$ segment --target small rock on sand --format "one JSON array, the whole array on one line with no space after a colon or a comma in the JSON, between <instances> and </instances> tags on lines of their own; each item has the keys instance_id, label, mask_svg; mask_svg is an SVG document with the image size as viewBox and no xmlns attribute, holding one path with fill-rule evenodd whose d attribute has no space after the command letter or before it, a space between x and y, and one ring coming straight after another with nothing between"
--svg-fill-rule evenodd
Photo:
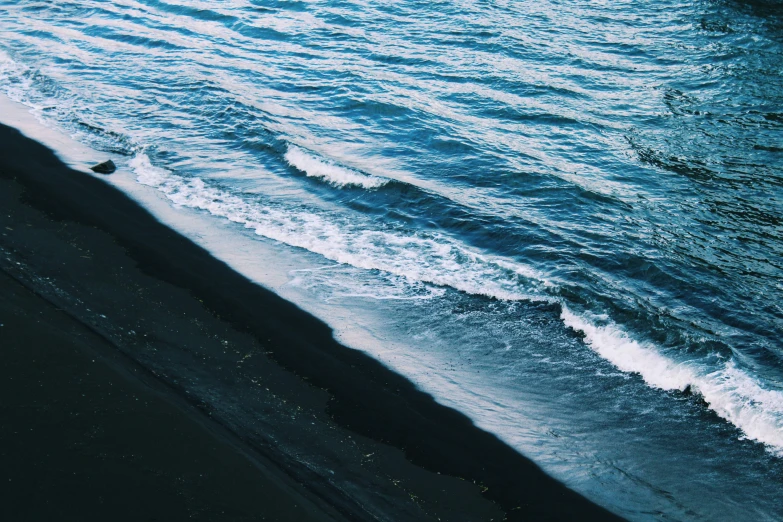
<instances>
[{"instance_id":1,"label":"small rock on sand","mask_svg":"<svg viewBox=\"0 0 783 522\"><path fill-rule=\"evenodd\" d=\"M106 161L89 168L94 172L102 174L110 174L116 171L116 166L111 159Z\"/></svg>"}]
</instances>

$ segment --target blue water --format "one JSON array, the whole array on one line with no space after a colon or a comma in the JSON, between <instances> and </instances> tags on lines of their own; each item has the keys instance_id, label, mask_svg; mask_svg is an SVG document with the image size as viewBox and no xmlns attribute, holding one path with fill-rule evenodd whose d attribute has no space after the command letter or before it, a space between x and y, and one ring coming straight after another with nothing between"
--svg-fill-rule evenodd
<instances>
[{"instance_id":1,"label":"blue water","mask_svg":"<svg viewBox=\"0 0 783 522\"><path fill-rule=\"evenodd\" d=\"M290 273L290 284L326 308L337 304L380 324L372 354L392 345L404 364L381 358L451 406L459 408L577 490L631 520L783 520L783 7L730 1L570 2L421 2L77 0L66 2L0 0L0 87L10 97L29 106L42 121L99 150L121 154L139 183L157 189L173 206L232 221L248 241L272 241L317 262L320 267Z\"/></svg>"}]
</instances>

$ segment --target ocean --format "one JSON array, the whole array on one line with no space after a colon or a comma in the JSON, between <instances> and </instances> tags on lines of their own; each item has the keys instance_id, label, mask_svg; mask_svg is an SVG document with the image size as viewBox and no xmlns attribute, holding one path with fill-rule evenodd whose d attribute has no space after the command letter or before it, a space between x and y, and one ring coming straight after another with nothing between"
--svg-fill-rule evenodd
<instances>
[{"instance_id":1,"label":"ocean","mask_svg":"<svg viewBox=\"0 0 783 522\"><path fill-rule=\"evenodd\" d=\"M783 8L773 2L652 0L647 2L278 1L82 0L63 2L0 0L0 93L28 107L40 123L95 151L95 163L111 156L118 165L117 184L241 272L328 322L343 343L372 355L524 454L571 488L630 520L782 520L783 510Z\"/></svg>"}]
</instances>

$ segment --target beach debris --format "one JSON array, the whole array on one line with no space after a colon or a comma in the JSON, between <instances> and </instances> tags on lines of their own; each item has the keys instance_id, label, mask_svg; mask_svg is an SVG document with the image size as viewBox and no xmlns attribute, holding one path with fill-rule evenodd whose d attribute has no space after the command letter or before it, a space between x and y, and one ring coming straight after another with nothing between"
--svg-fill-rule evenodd
<instances>
[{"instance_id":1,"label":"beach debris","mask_svg":"<svg viewBox=\"0 0 783 522\"><path fill-rule=\"evenodd\" d=\"M116 171L116 166L112 160L108 160L89 168L94 172L102 174L111 174Z\"/></svg>"}]
</instances>

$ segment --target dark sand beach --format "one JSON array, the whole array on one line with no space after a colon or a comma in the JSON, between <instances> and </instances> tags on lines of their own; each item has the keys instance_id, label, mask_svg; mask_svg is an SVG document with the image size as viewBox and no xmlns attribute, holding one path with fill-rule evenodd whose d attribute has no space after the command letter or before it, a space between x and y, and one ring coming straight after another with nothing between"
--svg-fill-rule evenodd
<instances>
[{"instance_id":1,"label":"dark sand beach","mask_svg":"<svg viewBox=\"0 0 783 522\"><path fill-rule=\"evenodd\" d=\"M9 127L0 126L0 337L3 394L0 457L3 520L449 520L617 520L615 516L560 484L496 437L475 427L467 417L443 406L370 357L338 344L325 324L272 293L248 281L189 240L168 229L121 192L93 176L68 169L52 152Z\"/></svg>"},{"instance_id":2,"label":"dark sand beach","mask_svg":"<svg viewBox=\"0 0 783 522\"><path fill-rule=\"evenodd\" d=\"M149 377L146 371L119 353L100 336L2 272L0 276L3 352L3 421L1 429L4 500L1 507L3 520L177 520L191 518L209 520L341 520L340 516L257 455L246 452L237 439L223 429L194 415L189 407Z\"/></svg>"}]
</instances>

